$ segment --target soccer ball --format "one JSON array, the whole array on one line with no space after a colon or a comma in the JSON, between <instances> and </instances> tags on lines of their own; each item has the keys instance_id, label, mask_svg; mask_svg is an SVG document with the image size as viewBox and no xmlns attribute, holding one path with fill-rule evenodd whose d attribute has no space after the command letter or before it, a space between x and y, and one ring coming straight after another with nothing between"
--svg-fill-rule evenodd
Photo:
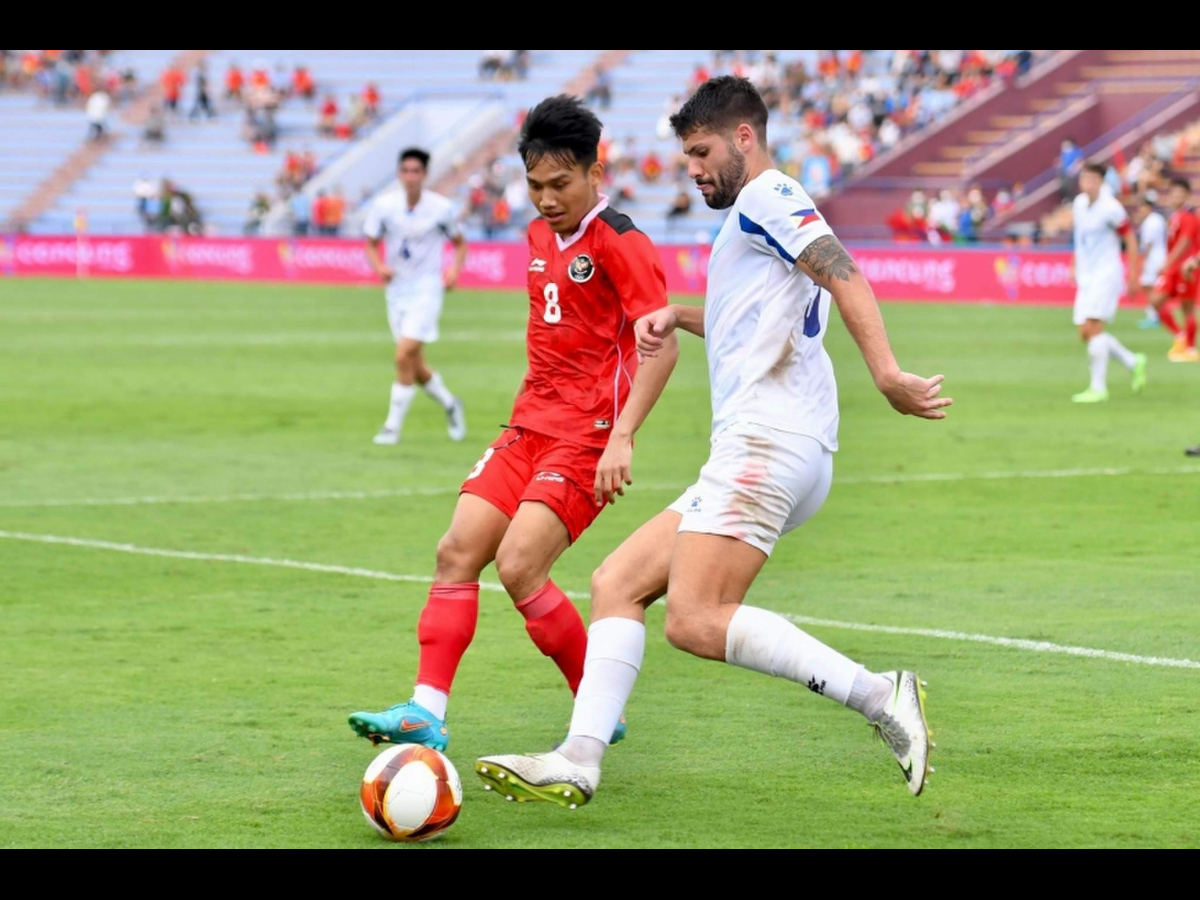
<instances>
[{"instance_id":1,"label":"soccer ball","mask_svg":"<svg viewBox=\"0 0 1200 900\"><path fill-rule=\"evenodd\" d=\"M460 812L462 800L461 780L453 764L440 752L422 745L402 744L388 747L373 760L364 774L360 794L361 808L368 822L381 834L390 840L410 842L427 840L441 834L453 824Z\"/></svg>"}]
</instances>

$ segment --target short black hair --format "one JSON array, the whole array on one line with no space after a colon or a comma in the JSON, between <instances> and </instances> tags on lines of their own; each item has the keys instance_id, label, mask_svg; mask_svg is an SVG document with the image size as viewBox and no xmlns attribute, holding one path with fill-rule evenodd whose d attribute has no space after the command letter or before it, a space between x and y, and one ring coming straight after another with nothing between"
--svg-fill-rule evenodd
<instances>
[{"instance_id":1,"label":"short black hair","mask_svg":"<svg viewBox=\"0 0 1200 900\"><path fill-rule=\"evenodd\" d=\"M561 94L545 99L529 111L522 125L518 149L527 171L547 156L569 167L579 164L586 172L597 160L602 124L595 114L577 97Z\"/></svg>"},{"instance_id":2,"label":"short black hair","mask_svg":"<svg viewBox=\"0 0 1200 900\"><path fill-rule=\"evenodd\" d=\"M1191 187L1190 182L1186 177L1180 176L1175 176L1170 179L1170 186L1177 186L1182 188L1189 193L1191 192Z\"/></svg>"},{"instance_id":3,"label":"short black hair","mask_svg":"<svg viewBox=\"0 0 1200 900\"><path fill-rule=\"evenodd\" d=\"M415 159L421 163L423 168L427 170L431 158L429 153L417 147L408 147L401 151L398 160L398 168L405 161L409 159Z\"/></svg>"},{"instance_id":4,"label":"short black hair","mask_svg":"<svg viewBox=\"0 0 1200 900\"><path fill-rule=\"evenodd\" d=\"M1103 179L1107 176L1108 167L1104 164L1092 162L1089 162L1084 164L1081 170L1083 172L1090 172L1097 175Z\"/></svg>"},{"instance_id":5,"label":"short black hair","mask_svg":"<svg viewBox=\"0 0 1200 900\"><path fill-rule=\"evenodd\" d=\"M683 139L700 129L716 133L729 133L745 122L753 127L760 142L766 145L768 112L766 105L753 83L744 77L718 76L707 81L686 101L679 111L670 117L669 122L677 137Z\"/></svg>"}]
</instances>

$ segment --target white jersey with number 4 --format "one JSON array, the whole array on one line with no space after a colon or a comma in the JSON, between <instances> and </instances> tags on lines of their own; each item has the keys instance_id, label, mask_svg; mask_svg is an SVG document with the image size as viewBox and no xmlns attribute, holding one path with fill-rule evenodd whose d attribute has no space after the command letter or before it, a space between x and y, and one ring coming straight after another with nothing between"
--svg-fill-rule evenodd
<instances>
[{"instance_id":1,"label":"white jersey with number 4","mask_svg":"<svg viewBox=\"0 0 1200 900\"><path fill-rule=\"evenodd\" d=\"M775 168L761 173L742 189L712 247L705 303L705 338L711 386L714 436L736 422L761 425L785 432L811 436L832 452L837 449L838 407L833 365L823 346L831 299L795 263L813 240L834 234L800 184Z\"/></svg>"},{"instance_id":2,"label":"white jersey with number 4","mask_svg":"<svg viewBox=\"0 0 1200 900\"><path fill-rule=\"evenodd\" d=\"M1080 193L1073 202L1075 273L1076 282L1080 289L1109 285L1114 281L1119 285L1123 277L1122 248L1121 234L1127 229L1128 217L1124 207L1110 192L1102 190L1094 203L1090 201L1086 194Z\"/></svg>"},{"instance_id":3,"label":"white jersey with number 4","mask_svg":"<svg viewBox=\"0 0 1200 900\"><path fill-rule=\"evenodd\" d=\"M399 189L380 196L372 203L364 223L366 237L376 240L383 239L385 246L384 262L393 270L396 285L440 278L442 273L442 258L446 240L459 234L454 204L447 197L423 189L416 205L410 209L405 191Z\"/></svg>"}]
</instances>

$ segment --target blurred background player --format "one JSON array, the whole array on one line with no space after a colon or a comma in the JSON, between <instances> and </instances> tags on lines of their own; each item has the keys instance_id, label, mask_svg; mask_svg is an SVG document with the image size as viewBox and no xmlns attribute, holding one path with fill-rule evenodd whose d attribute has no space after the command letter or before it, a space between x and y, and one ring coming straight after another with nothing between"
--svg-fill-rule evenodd
<instances>
[{"instance_id":1,"label":"blurred background player","mask_svg":"<svg viewBox=\"0 0 1200 900\"><path fill-rule=\"evenodd\" d=\"M1200 267L1200 243L1198 243L1192 255L1184 261L1180 271L1183 283L1192 285L1192 292L1181 298L1181 310L1185 318L1181 347L1178 335L1175 343L1167 358L1173 362L1200 362L1200 352L1196 348L1197 325L1195 314L1195 299L1200 290L1200 280L1197 276L1197 272Z\"/></svg>"},{"instance_id":2,"label":"blurred background player","mask_svg":"<svg viewBox=\"0 0 1200 900\"><path fill-rule=\"evenodd\" d=\"M710 208L731 210L714 242L704 307L671 305L638 321L638 350L651 359L678 327L706 339L713 418L710 456L693 486L616 549L594 575L587 664L566 742L558 750L539 755L483 757L475 765L482 779L509 799L551 801L567 807L587 802L597 788L608 739L633 688L645 653L645 607L667 594L665 634L672 646L698 656L790 680L864 715L895 756L913 795L921 793L928 770L929 737L918 680L913 672L874 673L811 636L780 615L742 602L780 537L816 515L830 490L839 416L833 366L823 344L832 296L878 387L898 412L941 420L952 400L940 397L942 375L928 379L902 371L892 353L874 293L799 183L774 167L767 145L767 107L748 79L724 75L706 81L670 120L688 159L688 172Z\"/></svg>"},{"instance_id":3,"label":"blurred background player","mask_svg":"<svg viewBox=\"0 0 1200 900\"><path fill-rule=\"evenodd\" d=\"M574 605L549 577L554 562L631 482L632 439L661 393L678 357L674 339L659 357L639 365L633 322L666 305L665 277L655 248L627 217L608 207L608 198L598 192L605 171L597 156L602 124L577 98L560 95L541 102L524 120L518 150L524 162L530 199L541 217L529 225L527 369L506 429L484 453L463 484L450 526L438 545L434 582L418 623L419 663L413 699L379 713L355 712L348 719L354 732L375 742L420 743L443 750L448 740L445 718L452 681L477 627L480 571L494 559L498 577L526 622L526 631L542 653L554 660L574 695L582 675L588 635ZM612 741L623 737L623 725L613 723Z\"/></svg>"},{"instance_id":4,"label":"blurred background player","mask_svg":"<svg viewBox=\"0 0 1200 900\"><path fill-rule=\"evenodd\" d=\"M1137 293L1139 260L1137 240L1123 206L1104 186L1106 166L1088 162L1079 173L1080 192L1073 202L1074 251L1073 268L1077 287L1073 319L1087 348L1091 378L1089 388L1072 396L1073 403L1102 402L1108 400L1107 379L1108 360L1111 355L1132 371L1132 390L1137 394L1144 387L1146 376L1146 358L1144 354L1134 354L1104 328L1115 317L1121 295L1127 287L1131 296ZM1126 272L1122 272L1122 243L1127 253Z\"/></svg>"},{"instance_id":5,"label":"blurred background player","mask_svg":"<svg viewBox=\"0 0 1200 900\"><path fill-rule=\"evenodd\" d=\"M1193 279L1183 273L1183 263L1198 252L1197 238L1200 227L1195 212L1189 205L1191 190L1189 181L1182 177L1171 178L1166 197L1166 207L1171 213L1168 222L1168 255L1151 297L1151 302L1163 326L1172 334L1174 341L1167 358L1172 362L1195 361L1197 357L1195 351L1196 323L1194 315L1194 301L1196 286ZM1186 324L1181 328L1173 312L1165 307L1176 301L1181 301Z\"/></svg>"},{"instance_id":6,"label":"blurred background player","mask_svg":"<svg viewBox=\"0 0 1200 900\"><path fill-rule=\"evenodd\" d=\"M1138 234L1139 251L1141 258L1141 272L1139 280L1143 297L1146 302L1145 314L1138 327L1144 329L1156 329L1160 324L1156 310L1149 300L1154 285L1165 263L1167 255L1167 221L1156 208L1157 194L1152 190L1148 190L1141 200L1134 207L1132 215Z\"/></svg>"},{"instance_id":7,"label":"blurred background player","mask_svg":"<svg viewBox=\"0 0 1200 900\"><path fill-rule=\"evenodd\" d=\"M403 149L398 162L402 190L386 193L373 202L364 220L368 261L386 287L385 293L389 325L396 343L395 359L396 371L387 418L373 442L390 446L399 442L404 420L418 385L446 411L449 438L460 442L467 433L462 402L448 390L440 375L428 367L424 357L424 345L437 341L445 290L454 288L467 255L467 244L459 227L454 205L448 198L423 188L428 171L429 154L417 148ZM456 246L452 266L443 273L442 254L447 239Z\"/></svg>"}]
</instances>

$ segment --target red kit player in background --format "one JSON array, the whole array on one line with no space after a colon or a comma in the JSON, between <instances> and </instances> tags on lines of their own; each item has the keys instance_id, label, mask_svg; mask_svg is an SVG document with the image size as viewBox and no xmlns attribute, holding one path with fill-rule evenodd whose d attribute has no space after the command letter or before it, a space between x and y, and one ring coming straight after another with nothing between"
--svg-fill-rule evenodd
<instances>
[{"instance_id":1,"label":"red kit player in background","mask_svg":"<svg viewBox=\"0 0 1200 900\"><path fill-rule=\"evenodd\" d=\"M1172 179L1166 195L1166 206L1171 212L1168 224L1168 256L1150 297L1150 302L1158 313L1160 322L1172 334L1174 341L1167 358L1173 362L1193 362L1200 361L1196 348L1197 325L1194 310L1197 288L1194 265L1187 265L1189 259L1200 251L1198 240L1200 225L1195 212L1189 205L1191 193L1190 182L1185 178L1177 177ZM1172 312L1164 307L1175 301L1180 302L1184 320L1182 328Z\"/></svg>"},{"instance_id":2,"label":"red kit player in background","mask_svg":"<svg viewBox=\"0 0 1200 900\"><path fill-rule=\"evenodd\" d=\"M542 216L529 226L527 369L505 432L488 448L464 481L449 529L438 544L434 581L418 624L420 659L413 699L378 713L355 712L348 719L354 732L375 742L420 743L443 751L447 745L446 706L455 672L476 631L480 571L494 559L500 580L526 621L526 630L537 647L557 664L574 695L582 676L588 636L578 610L549 577L552 564L631 481L632 440L662 391L677 359L677 346L638 365L633 323L667 304L665 278L652 243L599 192L604 167L596 160L602 124L578 99L561 95L544 100L524 119L519 146L532 203ZM613 741L624 735L620 725Z\"/></svg>"}]
</instances>

